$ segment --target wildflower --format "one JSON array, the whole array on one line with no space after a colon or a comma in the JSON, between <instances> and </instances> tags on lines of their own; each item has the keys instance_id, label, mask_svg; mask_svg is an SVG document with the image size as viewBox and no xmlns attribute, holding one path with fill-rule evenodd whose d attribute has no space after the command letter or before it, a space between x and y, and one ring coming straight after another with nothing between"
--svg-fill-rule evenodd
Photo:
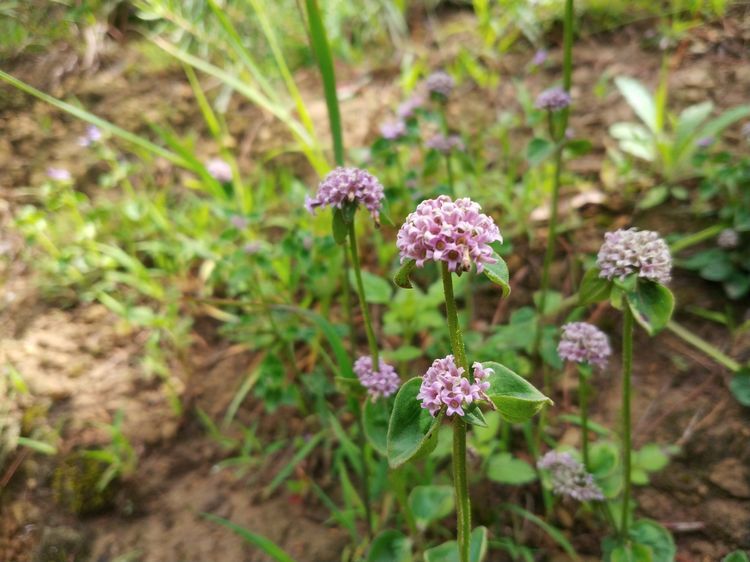
<instances>
[{"instance_id":1,"label":"wildflower","mask_svg":"<svg viewBox=\"0 0 750 562\"><path fill-rule=\"evenodd\" d=\"M246 229L249 223L248 219L240 215L233 215L230 220L231 223L236 229L241 230Z\"/></svg>"},{"instance_id":2,"label":"wildflower","mask_svg":"<svg viewBox=\"0 0 750 562\"><path fill-rule=\"evenodd\" d=\"M726 249L731 249L736 248L739 244L739 235L737 231L733 229L729 228L722 230L717 239L717 243L719 247Z\"/></svg>"},{"instance_id":3,"label":"wildflower","mask_svg":"<svg viewBox=\"0 0 750 562\"><path fill-rule=\"evenodd\" d=\"M361 383L367 390L369 396L374 400L390 396L398 390L400 383L400 379L394 368L380 358L378 371L373 370L373 361L371 356L362 356L358 358L353 367L354 371Z\"/></svg>"},{"instance_id":4,"label":"wildflower","mask_svg":"<svg viewBox=\"0 0 750 562\"><path fill-rule=\"evenodd\" d=\"M436 71L428 76L425 81L425 86L429 93L445 98L449 97L455 85L455 83L452 77L443 71Z\"/></svg>"},{"instance_id":5,"label":"wildflower","mask_svg":"<svg viewBox=\"0 0 750 562\"><path fill-rule=\"evenodd\" d=\"M492 218L482 213L479 205L468 198L460 198L454 202L448 195L442 195L437 198L422 201L407 218L397 235L397 245L401 255L401 263L413 258L419 268L428 260L447 262L449 271L458 272L469 271L473 262L480 274L483 270L485 264L494 264L493 251L489 244L496 241L502 241L502 237Z\"/></svg>"},{"instance_id":6,"label":"wildflower","mask_svg":"<svg viewBox=\"0 0 750 562\"><path fill-rule=\"evenodd\" d=\"M426 146L444 154L448 154L454 150L463 151L465 150L465 145L462 139L457 135L453 135L445 136L441 134L436 134L426 141Z\"/></svg>"},{"instance_id":7,"label":"wildflower","mask_svg":"<svg viewBox=\"0 0 750 562\"><path fill-rule=\"evenodd\" d=\"M531 62L532 66L540 66L546 62L548 58L548 51L544 49L540 49L536 51L536 52Z\"/></svg>"},{"instance_id":8,"label":"wildflower","mask_svg":"<svg viewBox=\"0 0 750 562\"><path fill-rule=\"evenodd\" d=\"M579 501L599 501L604 500L604 495L591 474L587 472L584 466L573 458L569 453L564 452L548 451L537 463L538 468L549 471L552 482L553 492L557 495L567 496Z\"/></svg>"},{"instance_id":9,"label":"wildflower","mask_svg":"<svg viewBox=\"0 0 750 562\"><path fill-rule=\"evenodd\" d=\"M551 111L559 111L569 106L572 100L568 92L559 87L553 87L542 92L537 98L535 104L535 108Z\"/></svg>"},{"instance_id":10,"label":"wildflower","mask_svg":"<svg viewBox=\"0 0 750 562\"><path fill-rule=\"evenodd\" d=\"M446 409L446 415L451 416L455 414L461 416L465 415L463 407L479 400L489 400L486 392L489 388L489 382L486 380L493 371L485 368L476 361L472 366L474 378L474 383L464 376L464 369L457 366L453 355L449 355L444 358L435 360L424 375L417 399L422 402L422 407L428 410L434 418L444 405Z\"/></svg>"},{"instance_id":11,"label":"wildflower","mask_svg":"<svg viewBox=\"0 0 750 562\"><path fill-rule=\"evenodd\" d=\"M557 349L558 354L561 359L578 363L588 363L601 369L605 369L611 350L608 337L594 325L583 322L566 323L562 328L562 336Z\"/></svg>"},{"instance_id":12,"label":"wildflower","mask_svg":"<svg viewBox=\"0 0 750 562\"><path fill-rule=\"evenodd\" d=\"M229 163L219 158L212 158L206 162L206 171L216 180L223 183L229 183L232 179L232 170Z\"/></svg>"},{"instance_id":13,"label":"wildflower","mask_svg":"<svg viewBox=\"0 0 750 562\"><path fill-rule=\"evenodd\" d=\"M72 175L67 169L55 167L49 167L47 170L47 175L51 180L61 182L68 182L72 180Z\"/></svg>"},{"instance_id":14,"label":"wildflower","mask_svg":"<svg viewBox=\"0 0 750 562\"><path fill-rule=\"evenodd\" d=\"M310 213L314 213L315 207L326 206L342 209L346 204L362 205L368 209L377 224L379 220L379 214L384 196L384 189L379 180L366 171L358 168L350 168L338 167L326 175L320 183L315 198L306 197L305 205Z\"/></svg>"},{"instance_id":15,"label":"wildflower","mask_svg":"<svg viewBox=\"0 0 750 562\"><path fill-rule=\"evenodd\" d=\"M387 140L396 140L403 137L407 134L407 128L405 122L402 120L397 120L395 121L388 121L383 123L380 127L380 132L382 137Z\"/></svg>"},{"instance_id":16,"label":"wildflower","mask_svg":"<svg viewBox=\"0 0 750 562\"><path fill-rule=\"evenodd\" d=\"M260 252L262 248L261 242L256 241L251 242L247 242L243 247L243 252L248 255L254 255Z\"/></svg>"},{"instance_id":17,"label":"wildflower","mask_svg":"<svg viewBox=\"0 0 750 562\"><path fill-rule=\"evenodd\" d=\"M101 130L97 127L93 125L87 126L85 134L79 138L78 142L80 146L84 147L88 147L98 142L102 139L102 135Z\"/></svg>"},{"instance_id":18,"label":"wildflower","mask_svg":"<svg viewBox=\"0 0 750 562\"><path fill-rule=\"evenodd\" d=\"M706 149L710 147L714 143L716 139L712 136L707 136L701 138L696 141L696 146L700 149Z\"/></svg>"},{"instance_id":19,"label":"wildflower","mask_svg":"<svg viewBox=\"0 0 750 562\"><path fill-rule=\"evenodd\" d=\"M597 264L600 270L600 277L611 280L616 277L622 279L632 274L664 284L668 283L671 278L672 259L666 242L654 231L639 231L635 228L619 230L605 234L605 241L598 253Z\"/></svg>"},{"instance_id":20,"label":"wildflower","mask_svg":"<svg viewBox=\"0 0 750 562\"><path fill-rule=\"evenodd\" d=\"M415 94L405 101L400 104L397 109L396 112L399 118L404 119L409 119L414 117L416 110L422 107L424 103L424 99L420 96Z\"/></svg>"}]
</instances>

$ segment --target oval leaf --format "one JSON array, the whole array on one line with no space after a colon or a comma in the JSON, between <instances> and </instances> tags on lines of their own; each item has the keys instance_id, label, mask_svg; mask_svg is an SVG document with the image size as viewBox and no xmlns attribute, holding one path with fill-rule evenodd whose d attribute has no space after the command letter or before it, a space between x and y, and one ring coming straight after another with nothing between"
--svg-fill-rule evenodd
<instances>
[{"instance_id":1,"label":"oval leaf","mask_svg":"<svg viewBox=\"0 0 750 562\"><path fill-rule=\"evenodd\" d=\"M485 264L483 272L486 277L495 284L501 287L503 297L507 297L510 293L509 276L509 271L506 262L494 251L491 257L497 261L493 264Z\"/></svg>"},{"instance_id":2,"label":"oval leaf","mask_svg":"<svg viewBox=\"0 0 750 562\"><path fill-rule=\"evenodd\" d=\"M448 541L436 547L430 548L424 552L424 558L425 562L459 562L459 556L458 545L456 541ZM482 526L474 529L471 534L470 545L470 562L482 562L486 555L487 551L487 528Z\"/></svg>"},{"instance_id":3,"label":"oval leaf","mask_svg":"<svg viewBox=\"0 0 750 562\"><path fill-rule=\"evenodd\" d=\"M552 401L527 381L506 367L496 362L484 362L483 366L494 371L488 378L490 385L487 393L490 398L497 408L501 416L508 421L515 423L524 422L538 413L545 404L552 404Z\"/></svg>"},{"instance_id":4,"label":"oval leaf","mask_svg":"<svg viewBox=\"0 0 750 562\"><path fill-rule=\"evenodd\" d=\"M670 319L674 308L674 297L669 289L658 283L647 281L639 280L635 291L625 294L628 304L636 320L650 335L654 335L665 327Z\"/></svg>"},{"instance_id":5,"label":"oval leaf","mask_svg":"<svg viewBox=\"0 0 750 562\"><path fill-rule=\"evenodd\" d=\"M734 397L744 406L750 407L750 368L744 368L737 372L736 372L730 383L730 389Z\"/></svg>"},{"instance_id":6,"label":"oval leaf","mask_svg":"<svg viewBox=\"0 0 750 562\"><path fill-rule=\"evenodd\" d=\"M489 458L487 475L489 479L503 484L520 485L532 482L537 479L537 473L534 467L525 461L514 457L511 453L503 452Z\"/></svg>"},{"instance_id":7,"label":"oval leaf","mask_svg":"<svg viewBox=\"0 0 750 562\"><path fill-rule=\"evenodd\" d=\"M584 306L604 301L609 298L611 290L611 281L600 277L600 270L595 267L588 270L583 277L578 293L579 304Z\"/></svg>"},{"instance_id":8,"label":"oval leaf","mask_svg":"<svg viewBox=\"0 0 750 562\"><path fill-rule=\"evenodd\" d=\"M421 378L415 377L403 384L396 396L388 428L386 450L388 461L391 468L396 468L413 459L429 454L437 444L437 431L443 416L442 412L434 419L427 410L421 407L420 401L416 399L421 383Z\"/></svg>"},{"instance_id":9,"label":"oval leaf","mask_svg":"<svg viewBox=\"0 0 750 562\"><path fill-rule=\"evenodd\" d=\"M409 562L412 560L411 549L412 544L411 540L398 531L394 530L385 530L378 535L372 542L366 561L367 562Z\"/></svg>"},{"instance_id":10,"label":"oval leaf","mask_svg":"<svg viewBox=\"0 0 750 562\"><path fill-rule=\"evenodd\" d=\"M416 267L416 263L414 259L409 259L401 266L394 276L394 283L399 287L408 289L413 287L409 278L411 273Z\"/></svg>"},{"instance_id":11,"label":"oval leaf","mask_svg":"<svg viewBox=\"0 0 750 562\"><path fill-rule=\"evenodd\" d=\"M376 451L385 456L387 453L387 436L389 421L393 406L393 401L380 399L374 402L370 400L366 400L362 414L364 433L367 439Z\"/></svg>"},{"instance_id":12,"label":"oval leaf","mask_svg":"<svg viewBox=\"0 0 750 562\"><path fill-rule=\"evenodd\" d=\"M422 529L426 528L429 523L447 516L454 510L454 491L452 486L444 485L427 485L425 486L416 486L409 495L408 502L411 510L419 525Z\"/></svg>"},{"instance_id":13,"label":"oval leaf","mask_svg":"<svg viewBox=\"0 0 750 562\"><path fill-rule=\"evenodd\" d=\"M635 522L630 529L630 535L635 544L641 545L647 547L651 550L653 562L673 562L676 554L676 547L671 533L661 525L655 521L647 519L642 519Z\"/></svg>"}]
</instances>

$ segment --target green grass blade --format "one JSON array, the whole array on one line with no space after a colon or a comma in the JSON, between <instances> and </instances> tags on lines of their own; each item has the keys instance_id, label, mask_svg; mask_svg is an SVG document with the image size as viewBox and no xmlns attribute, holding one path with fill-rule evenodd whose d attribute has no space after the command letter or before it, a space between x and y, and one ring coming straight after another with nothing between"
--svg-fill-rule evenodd
<instances>
[{"instance_id":1,"label":"green grass blade","mask_svg":"<svg viewBox=\"0 0 750 562\"><path fill-rule=\"evenodd\" d=\"M261 367L257 367L254 371L247 376L235 395L226 411L222 422L222 426L224 429L228 428L235 416L237 411L247 395L253 387L259 378L261 373Z\"/></svg>"},{"instance_id":2,"label":"green grass blade","mask_svg":"<svg viewBox=\"0 0 750 562\"><path fill-rule=\"evenodd\" d=\"M47 455L53 455L57 454L57 449L52 445L48 443L34 439L29 438L25 437L18 437L16 443L20 446L24 446L37 452Z\"/></svg>"},{"instance_id":3,"label":"green grass blade","mask_svg":"<svg viewBox=\"0 0 750 562\"><path fill-rule=\"evenodd\" d=\"M180 156L164 148L155 144L144 138L121 128L83 109L58 99L37 89L5 72L0 69L0 78L18 89L70 114L130 143L162 157L179 166L187 168L191 168Z\"/></svg>"},{"instance_id":4,"label":"green grass blade","mask_svg":"<svg viewBox=\"0 0 750 562\"><path fill-rule=\"evenodd\" d=\"M277 562L295 562L295 560L271 540L263 536L253 533L241 526L221 517L208 513L201 513L202 517L225 527L229 529L244 539L245 541L261 550Z\"/></svg>"},{"instance_id":5,"label":"green grass blade","mask_svg":"<svg viewBox=\"0 0 750 562\"><path fill-rule=\"evenodd\" d=\"M523 517L532 523L540 527L545 532L569 555L571 559L577 562L581 560L574 548L562 532L535 515L521 507L513 504L505 503L501 507L506 509Z\"/></svg>"},{"instance_id":6,"label":"green grass blade","mask_svg":"<svg viewBox=\"0 0 750 562\"><path fill-rule=\"evenodd\" d=\"M192 88L195 97L205 121L212 135L217 141L221 141L222 131L219 122L200 84L194 71L190 65L183 64L183 69Z\"/></svg>"},{"instance_id":7,"label":"green grass blade","mask_svg":"<svg viewBox=\"0 0 750 562\"><path fill-rule=\"evenodd\" d=\"M310 37L314 54L316 58L323 82L331 132L333 140L334 159L337 165L343 166L345 159L340 109L337 96L335 75L332 54L317 0L306 0Z\"/></svg>"},{"instance_id":8,"label":"green grass blade","mask_svg":"<svg viewBox=\"0 0 750 562\"><path fill-rule=\"evenodd\" d=\"M265 490L265 495L270 495L274 491L287 479L294 469L315 447L322 438L324 434L321 432L314 436L301 447L286 466L285 466L279 471Z\"/></svg>"}]
</instances>

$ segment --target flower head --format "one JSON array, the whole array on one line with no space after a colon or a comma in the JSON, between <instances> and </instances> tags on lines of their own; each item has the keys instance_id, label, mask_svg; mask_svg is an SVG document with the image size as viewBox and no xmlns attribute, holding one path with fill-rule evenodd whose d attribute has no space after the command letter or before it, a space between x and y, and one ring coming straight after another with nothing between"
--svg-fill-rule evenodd
<instances>
[{"instance_id":1,"label":"flower head","mask_svg":"<svg viewBox=\"0 0 750 562\"><path fill-rule=\"evenodd\" d=\"M461 416L465 415L463 407L482 399L489 400L486 391L490 388L487 380L493 369L485 369L480 363L476 362L472 366L474 378L474 383L464 376L464 369L457 366L453 355L449 355L444 358L435 360L422 378L422 383L417 397L422 403L422 407L428 409L433 418L445 405L446 409L446 415L451 416L457 414Z\"/></svg>"},{"instance_id":2,"label":"flower head","mask_svg":"<svg viewBox=\"0 0 750 562\"><path fill-rule=\"evenodd\" d=\"M562 335L557 350L561 359L578 363L586 363L604 369L611 354L611 350L608 337L594 325L583 322L566 323L562 328Z\"/></svg>"},{"instance_id":3,"label":"flower head","mask_svg":"<svg viewBox=\"0 0 750 562\"><path fill-rule=\"evenodd\" d=\"M61 182L68 182L72 180L72 175L67 169L55 167L49 167L47 170L47 175L51 180Z\"/></svg>"},{"instance_id":4,"label":"flower head","mask_svg":"<svg viewBox=\"0 0 750 562\"><path fill-rule=\"evenodd\" d=\"M87 147L101 140L102 136L101 130L97 127L93 125L87 126L85 134L79 138L78 142L81 147Z\"/></svg>"},{"instance_id":5,"label":"flower head","mask_svg":"<svg viewBox=\"0 0 750 562\"><path fill-rule=\"evenodd\" d=\"M257 241L251 241L243 245L242 249L245 254L250 255L254 255L260 252L262 248L262 244Z\"/></svg>"},{"instance_id":6,"label":"flower head","mask_svg":"<svg viewBox=\"0 0 750 562\"><path fill-rule=\"evenodd\" d=\"M454 150L463 151L465 150L465 145L462 139L457 135L451 135L447 136L440 134L436 134L426 141L426 146L444 154L448 154Z\"/></svg>"},{"instance_id":7,"label":"flower head","mask_svg":"<svg viewBox=\"0 0 750 562\"><path fill-rule=\"evenodd\" d=\"M536 51L536 52L531 62L532 66L540 66L546 62L548 58L549 52L544 49L540 49Z\"/></svg>"},{"instance_id":8,"label":"flower head","mask_svg":"<svg viewBox=\"0 0 750 562\"><path fill-rule=\"evenodd\" d=\"M430 94L436 94L444 98L449 97L456 83L450 75L443 71L436 71L428 76L425 81L425 86Z\"/></svg>"},{"instance_id":9,"label":"flower head","mask_svg":"<svg viewBox=\"0 0 750 562\"><path fill-rule=\"evenodd\" d=\"M696 146L700 149L706 149L715 143L716 139L712 136L700 137L696 142Z\"/></svg>"},{"instance_id":10,"label":"flower head","mask_svg":"<svg viewBox=\"0 0 750 562\"><path fill-rule=\"evenodd\" d=\"M249 225L249 221L246 217L239 215L234 215L229 219L232 226L239 230L245 229Z\"/></svg>"},{"instance_id":11,"label":"flower head","mask_svg":"<svg viewBox=\"0 0 750 562\"><path fill-rule=\"evenodd\" d=\"M739 244L740 238L738 233L736 230L729 228L722 230L717 239L717 243L719 247L726 249L731 249L736 248Z\"/></svg>"},{"instance_id":12,"label":"flower head","mask_svg":"<svg viewBox=\"0 0 750 562\"><path fill-rule=\"evenodd\" d=\"M232 170L229 163L219 158L212 158L206 162L206 170L213 178L220 182L225 183L232 181Z\"/></svg>"},{"instance_id":13,"label":"flower head","mask_svg":"<svg viewBox=\"0 0 750 562\"><path fill-rule=\"evenodd\" d=\"M350 168L338 167L326 175L320 183L315 198L306 197L305 205L309 212L313 214L316 207L327 206L341 209L347 204L363 205L368 209L376 223L379 222L379 214L384 196L384 188L376 177L364 170L357 168Z\"/></svg>"},{"instance_id":14,"label":"flower head","mask_svg":"<svg viewBox=\"0 0 750 562\"><path fill-rule=\"evenodd\" d=\"M672 259L666 242L654 231L639 230L632 228L619 230L605 234L605 241L599 251L597 258L597 265L600 270L600 277L611 280L615 278L622 279L632 274L663 284L669 283L671 276Z\"/></svg>"},{"instance_id":15,"label":"flower head","mask_svg":"<svg viewBox=\"0 0 750 562\"><path fill-rule=\"evenodd\" d=\"M396 113L400 119L409 119L413 117L417 109L421 108L424 104L424 100L422 96L415 94L400 104L397 109Z\"/></svg>"},{"instance_id":16,"label":"flower head","mask_svg":"<svg viewBox=\"0 0 750 562\"><path fill-rule=\"evenodd\" d=\"M541 109L549 111L559 111L569 106L571 102L571 95L563 89L559 87L553 87L542 92L536 99L535 106L537 109Z\"/></svg>"},{"instance_id":17,"label":"flower head","mask_svg":"<svg viewBox=\"0 0 750 562\"><path fill-rule=\"evenodd\" d=\"M382 137L387 140L396 140L403 137L407 134L407 128L405 122L401 119L394 121L388 121L381 124L380 131Z\"/></svg>"},{"instance_id":18,"label":"flower head","mask_svg":"<svg viewBox=\"0 0 750 562\"><path fill-rule=\"evenodd\" d=\"M553 492L557 495L568 496L578 501L600 501L604 499L604 495L591 474L587 472L584 466L573 458L570 454L565 452L549 451L538 461L537 466L541 469L549 471L552 480Z\"/></svg>"},{"instance_id":19,"label":"flower head","mask_svg":"<svg viewBox=\"0 0 750 562\"><path fill-rule=\"evenodd\" d=\"M401 263L413 258L419 268L428 260L447 262L449 271L460 272L470 270L472 262L476 265L477 271L482 273L485 264L494 264L493 251L489 244L495 241L502 241L502 237L492 218L482 213L479 205L468 198L460 198L454 202L448 195L442 195L437 198L422 201L413 213L409 214L397 235L397 245L401 255Z\"/></svg>"},{"instance_id":20,"label":"flower head","mask_svg":"<svg viewBox=\"0 0 750 562\"><path fill-rule=\"evenodd\" d=\"M353 367L355 373L359 379L361 384L365 387L372 400L390 396L398 390L400 383L400 379L394 368L380 358L378 371L373 370L373 361L371 356L362 356L358 358Z\"/></svg>"}]
</instances>

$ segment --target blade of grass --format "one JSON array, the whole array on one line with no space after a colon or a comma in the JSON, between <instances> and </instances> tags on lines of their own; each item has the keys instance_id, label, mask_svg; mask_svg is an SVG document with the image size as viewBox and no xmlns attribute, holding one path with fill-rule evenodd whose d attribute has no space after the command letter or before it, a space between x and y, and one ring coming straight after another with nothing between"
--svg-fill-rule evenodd
<instances>
[{"instance_id":1,"label":"blade of grass","mask_svg":"<svg viewBox=\"0 0 750 562\"><path fill-rule=\"evenodd\" d=\"M201 516L210 521L214 522L227 528L244 539L245 541L261 550L272 558L277 562L296 562L293 558L287 554L284 550L269 539L261 535L255 534L241 526L221 517L208 513L202 512Z\"/></svg>"},{"instance_id":2,"label":"blade of grass","mask_svg":"<svg viewBox=\"0 0 750 562\"><path fill-rule=\"evenodd\" d=\"M229 426L235 416L237 411L247 395L259 378L261 371L260 366L247 376L233 398L227 410L223 419L222 426L225 430ZM258 364L262 364L262 359Z\"/></svg>"},{"instance_id":3,"label":"blade of grass","mask_svg":"<svg viewBox=\"0 0 750 562\"><path fill-rule=\"evenodd\" d=\"M276 475L264 491L264 495L268 496L274 492L289 476L297 465L307 456L322 439L324 435L322 431L311 438L300 448L287 465L284 466Z\"/></svg>"},{"instance_id":4,"label":"blade of grass","mask_svg":"<svg viewBox=\"0 0 750 562\"><path fill-rule=\"evenodd\" d=\"M513 504L505 503L502 508L522 516L530 522L540 527L545 532L569 555L571 559L577 562L581 560L574 548L562 532L556 528L550 525L537 516L521 507Z\"/></svg>"}]
</instances>

